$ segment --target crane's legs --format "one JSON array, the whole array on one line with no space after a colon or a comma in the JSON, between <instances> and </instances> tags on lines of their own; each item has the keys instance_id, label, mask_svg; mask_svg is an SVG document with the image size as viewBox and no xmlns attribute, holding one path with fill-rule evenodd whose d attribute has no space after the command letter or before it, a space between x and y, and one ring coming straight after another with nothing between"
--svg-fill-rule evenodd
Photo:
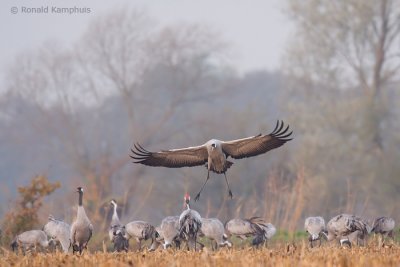
<instances>
[{"instance_id":1,"label":"crane's legs","mask_svg":"<svg viewBox=\"0 0 400 267\"><path fill-rule=\"evenodd\" d=\"M201 188L201 189L196 196L195 199L196 203L198 201L201 193L206 184L209 179L209 171L208 169L206 181L204 183Z\"/></svg>"},{"instance_id":2,"label":"crane's legs","mask_svg":"<svg viewBox=\"0 0 400 267\"><path fill-rule=\"evenodd\" d=\"M229 191L229 195L232 200L233 196L233 195L231 190L229 184L228 180L226 176L226 174L224 171L225 180Z\"/></svg>"}]
</instances>

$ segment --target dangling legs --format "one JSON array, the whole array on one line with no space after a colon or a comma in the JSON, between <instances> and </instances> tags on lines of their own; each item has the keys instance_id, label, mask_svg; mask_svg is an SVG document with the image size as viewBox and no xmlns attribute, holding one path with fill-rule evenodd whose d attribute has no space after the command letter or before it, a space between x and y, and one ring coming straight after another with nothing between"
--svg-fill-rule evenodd
<instances>
[{"instance_id":1,"label":"dangling legs","mask_svg":"<svg viewBox=\"0 0 400 267\"><path fill-rule=\"evenodd\" d=\"M209 171L208 169L207 176L206 180L201 188L201 189L196 196L195 199L196 203L198 201L201 193L206 184L209 179Z\"/></svg>"},{"instance_id":2,"label":"dangling legs","mask_svg":"<svg viewBox=\"0 0 400 267\"><path fill-rule=\"evenodd\" d=\"M233 195L228 182L225 171L224 173L225 179L229 192L229 195L232 200L233 196Z\"/></svg>"}]
</instances>

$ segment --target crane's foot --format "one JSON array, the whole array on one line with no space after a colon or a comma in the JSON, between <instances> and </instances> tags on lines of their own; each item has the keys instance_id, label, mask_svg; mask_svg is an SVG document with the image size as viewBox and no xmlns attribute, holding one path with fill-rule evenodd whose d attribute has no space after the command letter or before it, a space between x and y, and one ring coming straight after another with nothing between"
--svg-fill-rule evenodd
<instances>
[{"instance_id":1,"label":"crane's foot","mask_svg":"<svg viewBox=\"0 0 400 267\"><path fill-rule=\"evenodd\" d=\"M229 196L232 200L233 196L233 195L231 190L229 190Z\"/></svg>"},{"instance_id":2,"label":"crane's foot","mask_svg":"<svg viewBox=\"0 0 400 267\"><path fill-rule=\"evenodd\" d=\"M200 192L196 195L195 200L196 203L199 199L200 197Z\"/></svg>"}]
</instances>

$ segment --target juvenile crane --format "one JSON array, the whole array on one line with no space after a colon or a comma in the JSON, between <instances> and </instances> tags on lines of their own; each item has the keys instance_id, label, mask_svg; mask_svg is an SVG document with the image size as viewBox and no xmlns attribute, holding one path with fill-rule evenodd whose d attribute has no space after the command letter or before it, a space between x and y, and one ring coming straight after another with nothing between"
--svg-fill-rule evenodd
<instances>
[{"instance_id":1,"label":"juvenile crane","mask_svg":"<svg viewBox=\"0 0 400 267\"><path fill-rule=\"evenodd\" d=\"M117 226L115 225L111 227L111 229L113 232L113 236L114 250L118 252L119 252L123 251L128 252L129 248L129 240L125 238L125 226Z\"/></svg>"},{"instance_id":2,"label":"juvenile crane","mask_svg":"<svg viewBox=\"0 0 400 267\"><path fill-rule=\"evenodd\" d=\"M371 231L377 234L381 234L383 236L387 235L392 238L394 237L393 232L393 231L395 227L395 223L394 219L387 217L380 217L376 219L375 220Z\"/></svg>"},{"instance_id":3,"label":"juvenile crane","mask_svg":"<svg viewBox=\"0 0 400 267\"><path fill-rule=\"evenodd\" d=\"M223 247L225 246L232 247L232 243L224 238L225 235L224 230L224 226L220 220L216 218L202 218L202 224L200 230L200 236L204 236L210 239L216 243L215 250L219 247ZM214 250L214 245L213 248Z\"/></svg>"},{"instance_id":4,"label":"juvenile crane","mask_svg":"<svg viewBox=\"0 0 400 267\"><path fill-rule=\"evenodd\" d=\"M68 253L68 252L71 242L70 240L71 226L63 221L55 219L51 214L48 218L48 222L44 225L43 230L44 232L54 240L56 240L60 243L64 253Z\"/></svg>"},{"instance_id":5,"label":"juvenile crane","mask_svg":"<svg viewBox=\"0 0 400 267\"><path fill-rule=\"evenodd\" d=\"M226 160L230 157L237 159L256 156L267 152L281 146L292 139L290 137L292 132L288 133L289 125L285 129L283 122L278 121L275 128L270 134L266 135L259 134L255 136L229 141L223 141L212 139L204 144L199 146L177 149L165 150L158 152L151 152L145 149L137 142L134 146L135 149L131 149L132 153L131 157L135 160L134 163L139 163L149 166L160 167L158 166L173 168L188 167L205 165L207 169L207 176L205 181L195 198L196 202L199 198L201 193L209 178L210 171L220 174L224 174L225 179L230 197L233 197L226 174L227 169L230 168L233 162Z\"/></svg>"},{"instance_id":6,"label":"juvenile crane","mask_svg":"<svg viewBox=\"0 0 400 267\"><path fill-rule=\"evenodd\" d=\"M338 238L341 245L346 243L351 246L352 241L356 241L357 245L360 243L360 239L363 240L367 237L368 231L368 227L366 223L359 217L354 215L346 214L341 214L336 216L329 221L327 225L327 229L328 235L326 236L329 242L330 241Z\"/></svg>"},{"instance_id":7,"label":"juvenile crane","mask_svg":"<svg viewBox=\"0 0 400 267\"><path fill-rule=\"evenodd\" d=\"M113 212L111 222L110 221L109 237L111 242L114 242L114 237L115 237L114 233L116 233L122 226L117 211L117 204L115 200L113 198L110 202L113 208Z\"/></svg>"},{"instance_id":8,"label":"juvenile crane","mask_svg":"<svg viewBox=\"0 0 400 267\"><path fill-rule=\"evenodd\" d=\"M269 240L274 236L276 232L276 228L273 224L269 223L260 223L258 224L261 229L263 234L259 235L261 234L256 235L252 242L252 245L257 247L262 244L267 245L268 240Z\"/></svg>"},{"instance_id":9,"label":"juvenile crane","mask_svg":"<svg viewBox=\"0 0 400 267\"><path fill-rule=\"evenodd\" d=\"M321 236L325 230L325 222L323 218L319 216L315 217L310 217L306 218L304 227L305 227L306 232L310 235L309 238L309 242L311 247L313 247L313 241L315 241L320 240L319 245L321 245Z\"/></svg>"},{"instance_id":10,"label":"juvenile crane","mask_svg":"<svg viewBox=\"0 0 400 267\"><path fill-rule=\"evenodd\" d=\"M248 219L244 219L238 218L232 219L225 224L225 228L228 238L232 235L236 236L243 240L244 240L248 237L254 237L253 241L253 245L257 245L265 241L264 238L265 234L271 237L276 231L275 227L271 228L272 231L265 231L268 230L264 227L267 227L265 221L259 217L253 217Z\"/></svg>"},{"instance_id":11,"label":"juvenile crane","mask_svg":"<svg viewBox=\"0 0 400 267\"><path fill-rule=\"evenodd\" d=\"M22 248L24 252L28 249L33 247L36 251L38 247L45 248L46 248L54 241L50 240L49 242L47 235L44 231L40 230L31 230L22 233L16 236L10 245L14 252L18 247Z\"/></svg>"},{"instance_id":12,"label":"juvenile crane","mask_svg":"<svg viewBox=\"0 0 400 267\"><path fill-rule=\"evenodd\" d=\"M71 227L71 231L70 235L71 243L73 250L73 254L78 251L81 255L83 250L85 247L87 250L87 245L92 236L93 226L90 221L85 212L83 205L83 188L78 186L77 191L79 195L77 214L77 216Z\"/></svg>"},{"instance_id":13,"label":"juvenile crane","mask_svg":"<svg viewBox=\"0 0 400 267\"><path fill-rule=\"evenodd\" d=\"M155 240L155 236L156 232L154 226L147 222L143 221L132 221L125 225L123 229L124 229L125 233L124 237L128 240L133 237L134 238L135 238L137 242L138 249L140 252L142 248L141 244L143 240L147 240L151 239L151 244L152 246Z\"/></svg>"},{"instance_id":14,"label":"juvenile crane","mask_svg":"<svg viewBox=\"0 0 400 267\"><path fill-rule=\"evenodd\" d=\"M157 232L159 236L157 242L163 240L163 248L166 249L172 246L173 241L178 247L179 245L179 216L168 216L163 219L160 226L156 228Z\"/></svg>"}]
</instances>

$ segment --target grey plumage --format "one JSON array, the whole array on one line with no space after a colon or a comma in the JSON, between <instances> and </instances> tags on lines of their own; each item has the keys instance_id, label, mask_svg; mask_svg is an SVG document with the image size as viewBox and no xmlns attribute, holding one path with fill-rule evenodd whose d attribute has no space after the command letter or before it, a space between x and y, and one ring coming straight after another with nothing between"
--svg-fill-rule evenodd
<instances>
[{"instance_id":1,"label":"grey plumage","mask_svg":"<svg viewBox=\"0 0 400 267\"><path fill-rule=\"evenodd\" d=\"M141 243L143 240L147 240L151 239L151 246L154 242L155 238L155 230L154 226L147 222L143 221L132 221L125 225L125 233L124 237L128 240L131 238L135 238L138 244L138 249L141 250Z\"/></svg>"},{"instance_id":2,"label":"grey plumage","mask_svg":"<svg viewBox=\"0 0 400 267\"><path fill-rule=\"evenodd\" d=\"M325 224L324 218L323 218L319 216L315 217L310 217L306 218L305 222L304 227L306 231L309 234L309 238L310 246L313 247L313 241L315 241L319 240L321 246L321 236L326 229Z\"/></svg>"},{"instance_id":3,"label":"grey plumage","mask_svg":"<svg viewBox=\"0 0 400 267\"><path fill-rule=\"evenodd\" d=\"M129 248L129 240L125 238L125 226L119 227L113 226L115 227L112 227L113 234L113 238L114 250L118 252L119 252L123 251L128 252Z\"/></svg>"},{"instance_id":4,"label":"grey plumage","mask_svg":"<svg viewBox=\"0 0 400 267\"><path fill-rule=\"evenodd\" d=\"M274 130L270 134L266 135L259 134L255 136L229 141L223 141L212 139L203 145L178 149L165 150L157 152L151 152L145 149L138 143L134 145L134 149L130 150L134 154L130 156L135 160L134 163L138 163L150 166L159 167L159 166L172 168L189 167L203 165L207 166L207 175L206 180L195 199L198 200L203 189L209 178L209 172L222 173L224 174L230 197L232 198L232 193L230 189L228 181L225 174L227 170L233 163L227 160L230 157L237 159L256 156L267 152L281 146L292 139L290 137L293 132L288 132L290 126L284 127L284 123L278 121Z\"/></svg>"},{"instance_id":5,"label":"grey plumage","mask_svg":"<svg viewBox=\"0 0 400 267\"><path fill-rule=\"evenodd\" d=\"M252 242L252 245L257 247L262 244L266 244L275 234L276 233L276 229L274 225L270 223L266 223L262 222L263 223L258 223L259 228L260 227L263 234L256 234Z\"/></svg>"},{"instance_id":6,"label":"grey plumage","mask_svg":"<svg viewBox=\"0 0 400 267\"><path fill-rule=\"evenodd\" d=\"M271 224L266 222L262 218L255 216L257 217L252 217L248 219L244 219L238 218L232 219L225 224L225 229L228 237L233 235L238 237L243 240L249 237L253 237L252 244L253 245L257 246L265 242L273 236L276 232L276 228Z\"/></svg>"},{"instance_id":7,"label":"grey plumage","mask_svg":"<svg viewBox=\"0 0 400 267\"><path fill-rule=\"evenodd\" d=\"M159 242L163 242L163 248L165 249L172 246L173 241L176 245L179 238L179 216L168 216L163 219L159 227L155 228L159 236L156 238L158 243ZM179 240L178 243L179 245Z\"/></svg>"},{"instance_id":8,"label":"grey plumage","mask_svg":"<svg viewBox=\"0 0 400 267\"><path fill-rule=\"evenodd\" d=\"M109 236L111 242L115 241L114 240L114 232L118 231L122 226L117 211L117 204L115 200L113 198L110 202L111 206L112 206L113 210L112 218L110 223Z\"/></svg>"},{"instance_id":9,"label":"grey plumage","mask_svg":"<svg viewBox=\"0 0 400 267\"><path fill-rule=\"evenodd\" d=\"M84 248L87 249L87 245L91 238L93 231L93 226L90 221L85 212L85 210L82 204L83 195L83 191L82 187L77 187L77 191L79 195L79 199L77 212L77 216L71 227L71 235L70 233L71 244L73 249L73 253L78 252L81 254Z\"/></svg>"},{"instance_id":10,"label":"grey plumage","mask_svg":"<svg viewBox=\"0 0 400 267\"><path fill-rule=\"evenodd\" d=\"M48 219L48 222L44 225L43 230L44 232L54 240L60 242L62 248L65 253L67 253L69 249L71 243L70 236L71 230L71 226L63 221L55 219L51 214Z\"/></svg>"},{"instance_id":11,"label":"grey plumage","mask_svg":"<svg viewBox=\"0 0 400 267\"><path fill-rule=\"evenodd\" d=\"M232 243L228 240L224 239L224 234L225 236L224 229L225 231L224 226L220 220L216 218L202 218L201 220L202 222L200 230L200 235L204 236L216 242L216 248L225 246L232 247Z\"/></svg>"},{"instance_id":12,"label":"grey plumage","mask_svg":"<svg viewBox=\"0 0 400 267\"><path fill-rule=\"evenodd\" d=\"M373 226L371 231L377 234L386 235L387 235L393 238L393 231L395 227L395 220L389 217L380 217L375 219Z\"/></svg>"},{"instance_id":13,"label":"grey plumage","mask_svg":"<svg viewBox=\"0 0 400 267\"><path fill-rule=\"evenodd\" d=\"M238 237L242 239L243 240L247 238L248 237L258 235L262 235L263 233L262 229L259 227L258 223L260 218L258 217L253 217L249 219L246 219L236 218L229 220L231 221L226 222L225 227L227 235L229 236L233 235Z\"/></svg>"},{"instance_id":14,"label":"grey plumage","mask_svg":"<svg viewBox=\"0 0 400 267\"><path fill-rule=\"evenodd\" d=\"M341 214L336 216L329 221L327 225L327 230L328 234L327 236L328 242L335 239L339 239L341 244L343 244L343 242L356 243L358 244L366 238L368 233L368 227L366 223L359 217L354 215L346 214Z\"/></svg>"},{"instance_id":15,"label":"grey plumage","mask_svg":"<svg viewBox=\"0 0 400 267\"><path fill-rule=\"evenodd\" d=\"M119 252L124 251L128 252L129 248L129 240L125 238L125 230L126 232L125 226L123 226L119 218L117 211L118 206L116 200L112 199L110 203L113 209L113 212L110 224L109 232L109 236L110 240L114 245L114 250Z\"/></svg>"},{"instance_id":16,"label":"grey plumage","mask_svg":"<svg viewBox=\"0 0 400 267\"><path fill-rule=\"evenodd\" d=\"M185 239L187 241L189 250L191 248L197 249L197 235L202 225L202 219L200 215L197 211L190 209L190 204L189 206L190 198L190 197L187 193L184 198L184 202L186 206L186 210L183 211L179 217L179 235Z\"/></svg>"},{"instance_id":17,"label":"grey plumage","mask_svg":"<svg viewBox=\"0 0 400 267\"><path fill-rule=\"evenodd\" d=\"M36 251L38 246L39 247L43 248L47 248L51 242L51 241L48 240L48 236L47 235L44 231L40 230L29 230L31 231L27 231L20 234L15 237L10 245L14 252L18 247L20 247L24 250L34 247Z\"/></svg>"}]
</instances>

